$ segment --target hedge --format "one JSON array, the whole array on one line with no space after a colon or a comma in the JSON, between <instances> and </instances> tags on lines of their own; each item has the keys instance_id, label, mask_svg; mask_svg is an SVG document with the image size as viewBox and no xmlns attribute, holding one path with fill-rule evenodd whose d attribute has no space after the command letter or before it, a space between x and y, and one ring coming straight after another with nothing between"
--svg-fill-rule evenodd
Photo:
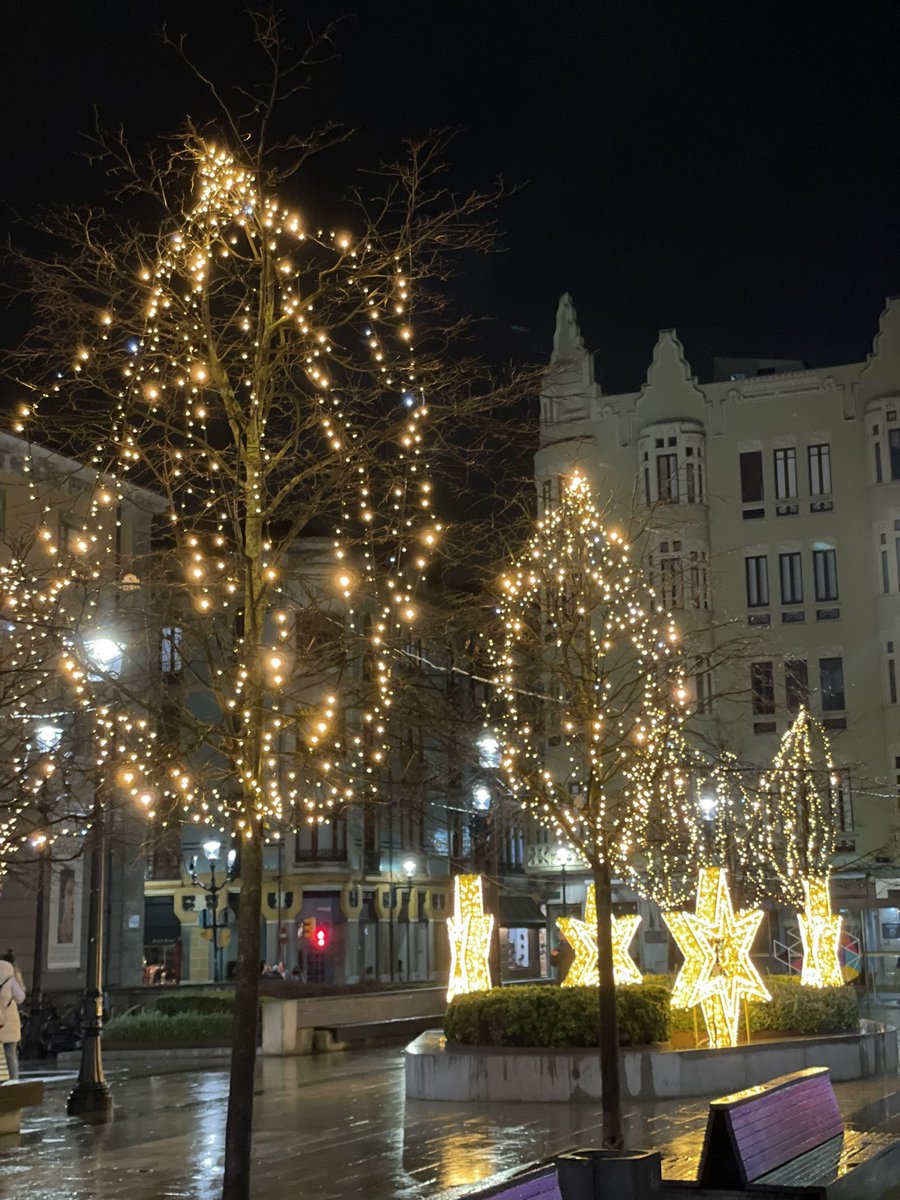
<instances>
[{"instance_id":1,"label":"hedge","mask_svg":"<svg viewBox=\"0 0 900 1200\"><path fill-rule=\"evenodd\" d=\"M229 1045L231 1038L233 1019L232 1014L187 1012L174 1015L163 1015L156 1013L121 1016L110 1020L104 1028L103 1043L108 1049L201 1047Z\"/></svg>"},{"instance_id":2,"label":"hedge","mask_svg":"<svg viewBox=\"0 0 900 1200\"><path fill-rule=\"evenodd\" d=\"M455 997L448 1007L444 1028L446 1038L455 1042L478 1045L534 1047L589 1047L598 1045L598 988L565 988L523 985L502 988ZM644 1045L667 1041L669 1026L669 992L664 983L654 981L638 986L619 987L616 992L620 1046Z\"/></svg>"},{"instance_id":3,"label":"hedge","mask_svg":"<svg viewBox=\"0 0 900 1200\"><path fill-rule=\"evenodd\" d=\"M752 1000L748 1002L748 1014L751 1033L772 1033L805 1036L834 1034L858 1029L859 1021L856 993L851 985L838 988L818 988L802 987L798 976L772 975L762 978L772 997L771 1002ZM692 1011L671 1009L671 1027L673 1031L694 1031L694 1019ZM703 1018L698 1014L701 1030ZM743 1015L740 1026L743 1032Z\"/></svg>"},{"instance_id":4,"label":"hedge","mask_svg":"<svg viewBox=\"0 0 900 1200\"><path fill-rule=\"evenodd\" d=\"M232 1014L234 1004L234 992L230 991L201 994L168 994L160 996L156 1002L155 1008L157 1013L170 1016L186 1013Z\"/></svg>"},{"instance_id":5,"label":"hedge","mask_svg":"<svg viewBox=\"0 0 900 1200\"><path fill-rule=\"evenodd\" d=\"M473 1045L546 1048L589 1047L598 1045L598 989L542 986L513 986L455 997L448 1007L443 1030L449 1041ZM769 1033L802 1036L826 1035L857 1029L859 1024L856 995L852 987L821 989L801 987L798 976L777 975L763 978L773 1000L768 1002L752 1001L748 1004L751 1035ZM648 975L642 985L616 989L620 1046L635 1046L666 1042L672 1032L694 1032L694 1011L670 1009L669 998L673 977ZM702 1016L697 1012L698 1028L703 1029Z\"/></svg>"}]
</instances>

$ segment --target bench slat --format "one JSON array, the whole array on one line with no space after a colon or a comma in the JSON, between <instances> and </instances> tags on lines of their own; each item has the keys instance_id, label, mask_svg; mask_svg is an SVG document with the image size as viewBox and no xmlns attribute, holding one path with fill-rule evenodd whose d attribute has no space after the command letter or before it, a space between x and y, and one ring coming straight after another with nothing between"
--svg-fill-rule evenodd
<instances>
[{"instance_id":1,"label":"bench slat","mask_svg":"<svg viewBox=\"0 0 900 1200\"><path fill-rule=\"evenodd\" d=\"M774 1080L771 1085L762 1085L711 1103L698 1180L702 1187L732 1187L743 1186L782 1168L842 1136L844 1127L827 1069L814 1068Z\"/></svg>"},{"instance_id":2,"label":"bench slat","mask_svg":"<svg viewBox=\"0 0 900 1200\"><path fill-rule=\"evenodd\" d=\"M470 1195L466 1200L562 1200L559 1185L556 1167L551 1166L525 1172L502 1183Z\"/></svg>"}]
</instances>

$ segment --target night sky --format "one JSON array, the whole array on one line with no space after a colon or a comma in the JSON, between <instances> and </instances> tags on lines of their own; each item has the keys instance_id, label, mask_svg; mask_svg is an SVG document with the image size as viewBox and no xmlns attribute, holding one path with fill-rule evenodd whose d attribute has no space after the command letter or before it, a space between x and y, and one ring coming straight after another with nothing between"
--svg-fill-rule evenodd
<instances>
[{"instance_id":1,"label":"night sky","mask_svg":"<svg viewBox=\"0 0 900 1200\"><path fill-rule=\"evenodd\" d=\"M477 265L456 287L458 303L491 318L483 348L496 360L541 361L548 356L557 296L571 290L605 391L639 387L659 328L676 326L697 374L708 378L712 354L800 357L812 365L857 360L867 353L885 295L900 292L900 69L900 7L895 3L693 3L688 0L615 0L605 3L508 4L499 0L397 3L302 4L285 0L288 37L347 12L336 35L336 59L322 69L293 112L298 127L332 118L355 128L353 141L296 183L295 203L328 211L329 191L350 181L353 169L394 154L401 140L447 124L463 129L451 153L458 187L488 185L497 172L522 189L500 209L507 251ZM106 182L78 156L95 104L108 124L124 123L136 144L177 130L187 112L198 121L212 114L209 99L153 34L163 22L188 35L188 44L205 69L223 81L251 82L243 3L190 0L6 0L0 83L5 168L0 179L3 220L14 240L25 237L9 212L30 215L41 207L89 203L103 197Z\"/></svg>"}]
</instances>

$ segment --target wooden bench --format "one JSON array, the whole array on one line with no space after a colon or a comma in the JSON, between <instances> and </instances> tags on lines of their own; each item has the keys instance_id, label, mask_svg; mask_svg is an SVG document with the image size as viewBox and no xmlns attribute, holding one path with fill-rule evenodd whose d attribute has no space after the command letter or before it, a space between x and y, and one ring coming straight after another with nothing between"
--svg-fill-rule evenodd
<instances>
[{"instance_id":1,"label":"wooden bench","mask_svg":"<svg viewBox=\"0 0 900 1200\"><path fill-rule=\"evenodd\" d=\"M529 1168L517 1173L502 1183L477 1192L466 1194L465 1200L562 1200L556 1166L551 1164L533 1168Z\"/></svg>"},{"instance_id":2,"label":"wooden bench","mask_svg":"<svg viewBox=\"0 0 900 1200\"><path fill-rule=\"evenodd\" d=\"M4 1054L0 1053L0 1060L2 1060L2 1078L0 1078L0 1136L18 1134L21 1129L21 1114L23 1108L40 1105L43 1100L43 1081L9 1081Z\"/></svg>"},{"instance_id":3,"label":"wooden bench","mask_svg":"<svg viewBox=\"0 0 900 1200\"><path fill-rule=\"evenodd\" d=\"M827 1068L809 1068L711 1102L697 1179L692 1185L665 1182L667 1192L678 1196L697 1195L745 1194L839 1198L881 1194L885 1180L895 1180L900 1156L900 1142L884 1134L846 1131Z\"/></svg>"}]
</instances>

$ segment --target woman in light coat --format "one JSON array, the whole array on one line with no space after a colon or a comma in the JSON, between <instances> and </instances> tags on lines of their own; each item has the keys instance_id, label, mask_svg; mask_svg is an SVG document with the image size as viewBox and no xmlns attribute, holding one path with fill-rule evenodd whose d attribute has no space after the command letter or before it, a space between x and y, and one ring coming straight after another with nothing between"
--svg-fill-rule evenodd
<instances>
[{"instance_id":1,"label":"woman in light coat","mask_svg":"<svg viewBox=\"0 0 900 1200\"><path fill-rule=\"evenodd\" d=\"M25 992L13 964L5 958L0 958L0 1038L6 1057L10 1081L19 1078L17 1046L21 1038L21 1026L18 1005L25 1001Z\"/></svg>"}]
</instances>

